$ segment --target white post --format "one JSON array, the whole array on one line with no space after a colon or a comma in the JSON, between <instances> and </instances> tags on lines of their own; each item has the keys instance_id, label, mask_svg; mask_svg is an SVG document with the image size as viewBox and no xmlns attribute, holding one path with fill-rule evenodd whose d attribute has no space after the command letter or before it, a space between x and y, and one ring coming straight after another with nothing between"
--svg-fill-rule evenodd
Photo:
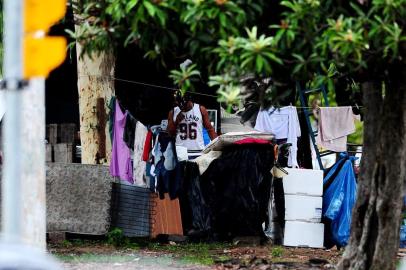
<instances>
[{"instance_id":1,"label":"white post","mask_svg":"<svg viewBox=\"0 0 406 270\"><path fill-rule=\"evenodd\" d=\"M20 190L22 198L22 224L25 224L21 229L21 236L23 243L46 251L46 189L45 144L45 80L42 78L30 79L29 87L22 92L22 130L20 139L22 147L22 154L21 161L22 184Z\"/></svg>"},{"instance_id":2,"label":"white post","mask_svg":"<svg viewBox=\"0 0 406 270\"><path fill-rule=\"evenodd\" d=\"M4 135L4 172L2 182L2 212L3 240L7 242L25 244L45 251L46 245L45 172L45 86L43 77L29 81L28 87L22 87L22 72L23 68L22 53L23 23L23 0L4 0L4 79L6 86L7 111L5 116L3 129Z\"/></svg>"},{"instance_id":3,"label":"white post","mask_svg":"<svg viewBox=\"0 0 406 270\"><path fill-rule=\"evenodd\" d=\"M2 183L2 217L3 235L4 241L13 242L17 242L20 240L22 211L21 204L21 166L22 162L21 147L21 87L20 83L22 78L22 39L23 35L22 4L23 0L4 0L4 77L6 84L6 91L7 111L5 116L3 129L4 135L4 171Z\"/></svg>"}]
</instances>

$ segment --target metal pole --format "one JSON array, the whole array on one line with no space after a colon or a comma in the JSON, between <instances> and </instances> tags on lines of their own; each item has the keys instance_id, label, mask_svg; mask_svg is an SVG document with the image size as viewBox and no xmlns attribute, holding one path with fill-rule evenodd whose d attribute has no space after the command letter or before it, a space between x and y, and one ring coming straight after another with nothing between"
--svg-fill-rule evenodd
<instances>
[{"instance_id":1,"label":"metal pole","mask_svg":"<svg viewBox=\"0 0 406 270\"><path fill-rule=\"evenodd\" d=\"M5 121L3 129L4 133L4 171L2 183L2 212L3 240L11 242L15 242L20 240L21 226L21 215L22 211L21 202L21 162L22 158L21 151L21 93L20 93L22 74L22 58L23 14L22 10L23 4L23 0L4 0L4 64L3 68L6 85L6 90L7 110L4 121Z\"/></svg>"}]
</instances>

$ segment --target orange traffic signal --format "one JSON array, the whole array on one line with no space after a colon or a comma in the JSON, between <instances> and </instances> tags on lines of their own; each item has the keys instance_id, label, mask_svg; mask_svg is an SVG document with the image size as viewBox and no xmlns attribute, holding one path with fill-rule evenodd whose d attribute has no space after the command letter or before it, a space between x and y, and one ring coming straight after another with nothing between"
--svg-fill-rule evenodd
<instances>
[{"instance_id":1,"label":"orange traffic signal","mask_svg":"<svg viewBox=\"0 0 406 270\"><path fill-rule=\"evenodd\" d=\"M47 77L51 71L62 63L66 56L66 48L67 44L65 38L61 37L48 37L43 34L48 32L50 27L64 17L66 10L66 0L24 0L24 39L23 48L24 78L28 79L32 77Z\"/></svg>"}]
</instances>

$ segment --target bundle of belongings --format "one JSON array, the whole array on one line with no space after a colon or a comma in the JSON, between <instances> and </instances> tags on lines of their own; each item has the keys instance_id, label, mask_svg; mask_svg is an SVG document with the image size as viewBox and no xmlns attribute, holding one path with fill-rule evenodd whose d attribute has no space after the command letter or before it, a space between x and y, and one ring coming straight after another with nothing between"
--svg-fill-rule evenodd
<instances>
[{"instance_id":1,"label":"bundle of belongings","mask_svg":"<svg viewBox=\"0 0 406 270\"><path fill-rule=\"evenodd\" d=\"M185 228L196 235L212 237L223 240L238 236L264 236L262 224L267 221L268 206L272 180L271 169L274 163L273 135L256 132L246 133L228 133L217 138L204 150L204 154L186 165L183 188L185 197L182 214L190 212L189 224L185 224Z\"/></svg>"}]
</instances>

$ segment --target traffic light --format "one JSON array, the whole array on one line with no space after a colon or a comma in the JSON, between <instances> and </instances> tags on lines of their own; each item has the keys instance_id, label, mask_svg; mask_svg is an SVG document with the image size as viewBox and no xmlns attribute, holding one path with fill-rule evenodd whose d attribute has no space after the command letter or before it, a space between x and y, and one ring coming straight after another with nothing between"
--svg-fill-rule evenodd
<instances>
[{"instance_id":1,"label":"traffic light","mask_svg":"<svg viewBox=\"0 0 406 270\"><path fill-rule=\"evenodd\" d=\"M51 71L62 63L66 56L66 40L62 37L50 37L46 35L51 26L63 18L66 11L66 0L24 0L24 28L23 51L23 74L25 79L28 79L32 77L47 77Z\"/></svg>"}]
</instances>

